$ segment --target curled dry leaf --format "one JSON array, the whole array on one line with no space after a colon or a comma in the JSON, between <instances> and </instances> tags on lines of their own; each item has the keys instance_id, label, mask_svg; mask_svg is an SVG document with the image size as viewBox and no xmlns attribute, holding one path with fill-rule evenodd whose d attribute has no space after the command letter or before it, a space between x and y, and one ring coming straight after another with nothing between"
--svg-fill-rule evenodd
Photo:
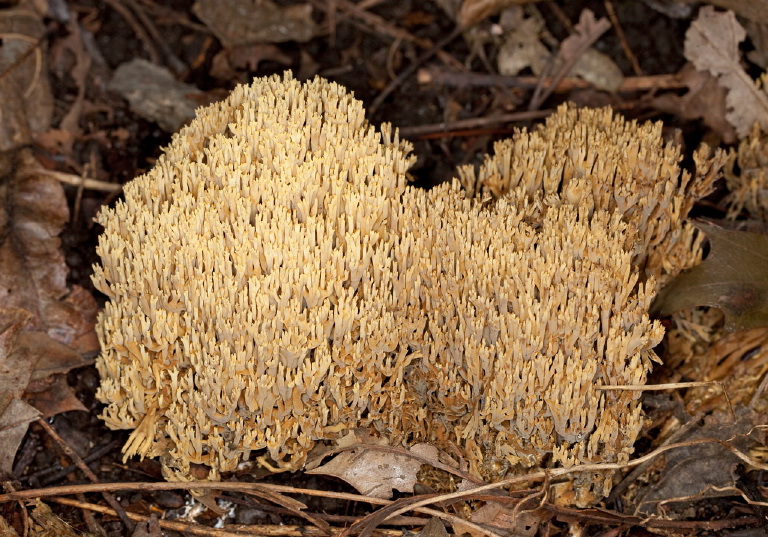
<instances>
[{"instance_id":1,"label":"curled dry leaf","mask_svg":"<svg viewBox=\"0 0 768 537\"><path fill-rule=\"evenodd\" d=\"M402 454L393 454L390 450L384 451L363 445L356 449L342 452L326 464L307 472L311 474L330 475L346 481L362 494L377 498L388 499L392 497L393 489L403 492L412 493L413 487L417 480L417 474L422 464L421 460L422 456L426 456L437 459L439 451L433 446L422 444L417 444L410 448L410 452L420 457L409 456L406 451Z\"/></svg>"},{"instance_id":2,"label":"curled dry leaf","mask_svg":"<svg viewBox=\"0 0 768 537\"><path fill-rule=\"evenodd\" d=\"M740 138L746 136L750 131L754 122L758 122L763 130L768 130L768 96L741 67L739 45L746 36L746 32L732 12L718 13L712 7L708 6L701 9L699 16L691 25L686 33L685 46L685 55L699 70L706 71L717 77L720 84L728 90L726 101L728 111L726 117L735 128Z\"/></svg>"},{"instance_id":3,"label":"curled dry leaf","mask_svg":"<svg viewBox=\"0 0 768 537\"><path fill-rule=\"evenodd\" d=\"M741 330L768 325L768 235L723 229L709 224L700 223L696 226L706 233L710 241L710 252L704 262L677 277L658 294L651 311L664 316L685 308L705 305L722 309L725 314L727 330Z\"/></svg>"}]
</instances>

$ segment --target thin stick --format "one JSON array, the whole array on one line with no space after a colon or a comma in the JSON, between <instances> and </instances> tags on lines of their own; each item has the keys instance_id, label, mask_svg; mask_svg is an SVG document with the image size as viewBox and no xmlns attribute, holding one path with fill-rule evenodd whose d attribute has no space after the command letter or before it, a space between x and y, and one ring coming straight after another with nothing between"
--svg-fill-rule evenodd
<instances>
[{"instance_id":1,"label":"thin stick","mask_svg":"<svg viewBox=\"0 0 768 537\"><path fill-rule=\"evenodd\" d=\"M210 537L243 537L244 533L211 528L192 523L182 522L175 520L158 520L161 529L170 530L190 535L196 535ZM312 536L310 537L326 535L313 526L276 526L248 525L247 529L252 531L251 535L256 535L272 537L283 536L291 537ZM49 499L50 502L76 507L107 515L116 516L114 509L99 505L67 498L54 497ZM136 522L147 522L150 517L129 512L127 517Z\"/></svg>"},{"instance_id":2,"label":"thin stick","mask_svg":"<svg viewBox=\"0 0 768 537\"><path fill-rule=\"evenodd\" d=\"M126 21L136 34L150 58L150 61L158 65L162 65L162 58L146 29L140 23L129 9L119 0L105 0L105 2L121 16Z\"/></svg>"},{"instance_id":3,"label":"thin stick","mask_svg":"<svg viewBox=\"0 0 768 537\"><path fill-rule=\"evenodd\" d=\"M426 135L436 133L445 133L462 130L480 128L496 124L517 122L543 118L551 114L552 110L537 110L533 111L526 111L504 114L500 114L487 117L473 118L433 124L418 125L411 127L404 127L398 129L402 137L413 137Z\"/></svg>"},{"instance_id":4,"label":"thin stick","mask_svg":"<svg viewBox=\"0 0 768 537\"><path fill-rule=\"evenodd\" d=\"M93 483L99 484L98 478L83 461L44 419L38 419L37 422L60 447L64 452ZM119 517L130 533L134 531L134 524L127 515L124 509L110 492L102 491L102 495L107 503L115 510Z\"/></svg>"},{"instance_id":5,"label":"thin stick","mask_svg":"<svg viewBox=\"0 0 768 537\"><path fill-rule=\"evenodd\" d=\"M605 385L596 387L597 390L612 391L659 391L699 387L710 387L715 385L720 387L724 395L730 411L731 417L735 419L735 413L729 396L722 381L708 381L686 382L649 385Z\"/></svg>"},{"instance_id":6,"label":"thin stick","mask_svg":"<svg viewBox=\"0 0 768 537\"><path fill-rule=\"evenodd\" d=\"M372 115L393 91L399 86L422 65L445 46L452 41L462 33L462 28L456 27L452 32L443 38L431 48L425 52L406 68L393 80L385 87L368 108L369 113Z\"/></svg>"},{"instance_id":7,"label":"thin stick","mask_svg":"<svg viewBox=\"0 0 768 537\"><path fill-rule=\"evenodd\" d=\"M81 186L85 189L113 193L118 192L122 190L122 185L115 183L110 183L89 178L83 176L66 173L53 170L49 170L42 167L34 167L33 169L23 172L22 176L27 177L33 175L42 175L47 176L69 185L77 187Z\"/></svg>"},{"instance_id":8,"label":"thin stick","mask_svg":"<svg viewBox=\"0 0 768 537\"><path fill-rule=\"evenodd\" d=\"M535 87L540 78L532 76L507 76L468 72L459 72L448 70L435 66L429 66L418 71L417 78L420 84L438 84L452 86L492 87L497 86L525 88L527 89ZM625 77L620 87L615 91L619 93L667 89L683 89L687 87L677 72L672 74L652 75L633 77ZM577 89L584 89L592 87L591 83L579 78L571 77L566 77L554 86L554 92L567 92ZM548 86L553 86L555 80L551 77L545 77L542 82Z\"/></svg>"},{"instance_id":9,"label":"thin stick","mask_svg":"<svg viewBox=\"0 0 768 537\"><path fill-rule=\"evenodd\" d=\"M630 62L636 76L642 76L645 75L640 66L637 58L634 54L626 38L617 16L611 0L604 0L604 5L609 18L620 41L624 54Z\"/></svg>"}]
</instances>

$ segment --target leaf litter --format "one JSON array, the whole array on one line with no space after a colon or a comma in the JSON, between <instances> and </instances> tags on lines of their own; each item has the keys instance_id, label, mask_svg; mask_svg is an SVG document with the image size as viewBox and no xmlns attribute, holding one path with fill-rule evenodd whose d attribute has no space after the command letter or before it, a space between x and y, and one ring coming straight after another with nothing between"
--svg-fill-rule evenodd
<instances>
[{"instance_id":1,"label":"leaf litter","mask_svg":"<svg viewBox=\"0 0 768 537\"><path fill-rule=\"evenodd\" d=\"M765 80L762 85L756 84L741 66L739 44L746 38L746 31L737 20L733 12L718 12L709 5L701 9L698 17L691 25L685 37L685 56L700 70L710 72L728 92L726 99L728 109L726 117L736 130L740 138L746 136L752 128L754 122L758 122L763 131L768 131L768 97L764 90Z\"/></svg>"},{"instance_id":2,"label":"leaf litter","mask_svg":"<svg viewBox=\"0 0 768 537\"><path fill-rule=\"evenodd\" d=\"M660 315L668 315L682 309L698 306L709 306L722 309L725 314L726 328L730 330L743 330L768 325L768 235L724 229L711 224L697 223L698 227L709 237L711 251L703 262L675 279L660 292L656 299L652 310Z\"/></svg>"}]
</instances>

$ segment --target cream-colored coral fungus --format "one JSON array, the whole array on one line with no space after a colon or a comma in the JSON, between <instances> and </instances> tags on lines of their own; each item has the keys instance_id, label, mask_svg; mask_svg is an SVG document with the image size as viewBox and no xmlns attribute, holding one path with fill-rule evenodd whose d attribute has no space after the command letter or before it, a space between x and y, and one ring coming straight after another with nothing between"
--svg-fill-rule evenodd
<instances>
[{"instance_id":1,"label":"cream-colored coral fungus","mask_svg":"<svg viewBox=\"0 0 768 537\"><path fill-rule=\"evenodd\" d=\"M492 480L529 465L627 460L643 420L636 391L599 391L599 384L643 384L663 329L647 317L656 274L641 274L669 233L680 233L678 224L656 223L652 235L622 208L631 207L646 220L687 210L672 195L645 203L627 186L591 183L591 168L548 164L562 147L549 150L543 140L519 164L546 170L546 177L511 188L493 204L478 203L454 181L426 192L406 185L410 147L384 126L380 133L367 124L361 104L339 86L320 79L302 85L287 74L238 87L227 100L199 111L197 119L177 134L153 170L125 186L125 200L99 215L103 227L94 282L109 298L98 325L103 351L96 364L103 380L97 396L107 405L103 415L109 427L133 429L124 454L161 457L167 478L187 479L194 464L208 466L210 479L234 468L254 451L266 450L274 467L298 470L315 442L340 438L353 428L364 427L394 443L431 442L466 459L473 474ZM660 157L629 151L626 164L615 154L616 166L658 183L645 191L677 191L676 156L666 151ZM562 109L554 120L586 135L615 121L606 117L600 124ZM574 178L533 197L534 189L564 182L558 175ZM613 197L615 205L595 200L598 195ZM605 493L610 484L597 483L595 494ZM597 161L588 149L578 158ZM527 177L534 172L527 168L512 172Z\"/></svg>"},{"instance_id":2,"label":"cream-colored coral fungus","mask_svg":"<svg viewBox=\"0 0 768 537\"><path fill-rule=\"evenodd\" d=\"M718 150L714 158L709 159L710 148L703 146L694 153L696 176L680 169L681 152L678 144L664 140L661 122L640 124L616 116L611 109L574 109L564 105L535 131L518 131L512 138L495 143L495 154L487 157L478 173L471 166L459 169L463 186L472 194L498 197L514 190L532 200L540 200L549 205L585 203L592 208L620 212L624 220L638 230L638 240L631 264L641 270L643 279L654 278L658 288L684 270L701 262L701 234L685 220L694 203L709 193L727 156Z\"/></svg>"},{"instance_id":3,"label":"cream-colored coral fungus","mask_svg":"<svg viewBox=\"0 0 768 537\"><path fill-rule=\"evenodd\" d=\"M760 126L756 123L748 136L741 140L736 151L731 152L724 173L729 194L727 199L729 206L728 217L734 219L745 209L751 217L765 221L768 220L768 137L760 131Z\"/></svg>"}]
</instances>

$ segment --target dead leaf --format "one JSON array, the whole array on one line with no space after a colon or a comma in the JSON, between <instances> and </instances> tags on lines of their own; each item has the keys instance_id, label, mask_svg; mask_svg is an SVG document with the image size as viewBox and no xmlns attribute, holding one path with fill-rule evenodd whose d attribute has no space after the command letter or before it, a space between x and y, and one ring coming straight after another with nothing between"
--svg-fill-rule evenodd
<instances>
[{"instance_id":1,"label":"dead leaf","mask_svg":"<svg viewBox=\"0 0 768 537\"><path fill-rule=\"evenodd\" d=\"M358 448L340 453L329 462L315 469L305 472L310 474L329 475L342 479L351 485L362 494L380 499L391 499L394 488L400 492L413 493L413 487L417 480L417 474L422 464L420 459L406 455L394 454L388 451L384 451L362 446ZM420 456L428 455L437 458L438 450L432 446L424 444L419 444L412 447L410 451L414 451Z\"/></svg>"},{"instance_id":2,"label":"dead leaf","mask_svg":"<svg viewBox=\"0 0 768 537\"><path fill-rule=\"evenodd\" d=\"M308 4L296 4L289 6L280 6L269 0L263 0L256 2L252 0L228 0L224 2L217 0L198 0L191 9L211 30L226 48L229 48L257 43L273 43L291 41L304 42L308 41L318 34L319 30L312 18L312 6Z\"/></svg>"},{"instance_id":3,"label":"dead leaf","mask_svg":"<svg viewBox=\"0 0 768 537\"><path fill-rule=\"evenodd\" d=\"M710 251L706 259L699 265L677 277L659 293L652 307L652 314L667 315L685 308L705 305L722 309L725 315L726 329L731 330L743 330L768 325L768 235L728 230L710 224L698 223L697 227L707 234L710 242Z\"/></svg>"},{"instance_id":4,"label":"dead leaf","mask_svg":"<svg viewBox=\"0 0 768 537\"><path fill-rule=\"evenodd\" d=\"M764 417L742 407L735 420L729 413L721 411L706 418L703 425L694 427L679 442L701 441L695 444L668 451L663 458L663 469L655 468L654 472L658 472L658 479L648 479L652 484L640 490L636 504L638 508L634 514L652 514L670 517L672 513L689 508L692 500L717 496L732 495L738 477L735 470L742 461L721 442L730 445L743 453L747 452L754 446L762 444L763 433L756 428L764 424Z\"/></svg>"},{"instance_id":5,"label":"dead leaf","mask_svg":"<svg viewBox=\"0 0 768 537\"><path fill-rule=\"evenodd\" d=\"M542 72L550 57L550 51L540 40L540 35L543 28L543 21L533 17L523 18L513 30L506 33L503 43L498 52L497 63L500 75L517 76L523 69L530 68L536 76Z\"/></svg>"},{"instance_id":6,"label":"dead leaf","mask_svg":"<svg viewBox=\"0 0 768 537\"><path fill-rule=\"evenodd\" d=\"M529 507L528 509L517 509L494 501L490 501L472 513L471 520L472 522L497 529L501 529L506 530L516 537L532 537L536 534L540 524L550 518L544 513L537 512ZM536 508L536 503L531 505ZM457 534L460 529L456 528Z\"/></svg>"},{"instance_id":7,"label":"dead leaf","mask_svg":"<svg viewBox=\"0 0 768 537\"><path fill-rule=\"evenodd\" d=\"M434 517L429 520L422 530L415 534L416 537L448 537L448 533L440 519Z\"/></svg>"},{"instance_id":8,"label":"dead leaf","mask_svg":"<svg viewBox=\"0 0 768 537\"><path fill-rule=\"evenodd\" d=\"M109 84L109 89L118 93L128 101L133 112L150 121L156 122L160 127L169 132L176 132L187 122L195 117L197 105L195 98L203 93L194 86L177 81L170 70L142 59L134 59L120 65L116 70Z\"/></svg>"},{"instance_id":9,"label":"dead leaf","mask_svg":"<svg viewBox=\"0 0 768 537\"><path fill-rule=\"evenodd\" d=\"M1 168L6 177L0 184L0 470L10 472L16 450L26 430L28 422L39 417L40 412L22 400L22 396L40 409L45 417L69 410L85 410L68 385L64 376L70 369L92 363L81 354L97 351L98 343L94 329L97 306L91 295L78 287L70 293L66 286L67 271L58 236L68 219L69 213L61 184L55 180L35 173L39 165L26 149L14 154Z\"/></svg>"},{"instance_id":10,"label":"dead leaf","mask_svg":"<svg viewBox=\"0 0 768 537\"><path fill-rule=\"evenodd\" d=\"M711 130L717 134L723 143L730 144L736 142L736 133L734 127L726 118L726 91L709 72L697 70L691 63L687 63L677 74L689 90L683 95L678 95L673 92L662 93L652 100L652 107L664 112L677 115L686 120L694 120L701 119Z\"/></svg>"},{"instance_id":11,"label":"dead leaf","mask_svg":"<svg viewBox=\"0 0 768 537\"><path fill-rule=\"evenodd\" d=\"M32 529L38 537L80 537L81 534L72 529L72 527L59 517L45 504L38 499L35 507L31 514L33 522Z\"/></svg>"},{"instance_id":12,"label":"dead leaf","mask_svg":"<svg viewBox=\"0 0 768 537\"><path fill-rule=\"evenodd\" d=\"M3 113L0 117L0 149L9 150L29 141L29 136L47 130L50 126L53 110L53 99L48 79L45 75L46 59L42 41L46 34L46 28L40 15L33 10L23 7L0 10L0 70L3 74L0 84L0 97Z\"/></svg>"},{"instance_id":13,"label":"dead leaf","mask_svg":"<svg viewBox=\"0 0 768 537\"><path fill-rule=\"evenodd\" d=\"M0 472L6 476L12 475L12 469L15 455L30 422L38 418L40 413L20 399L31 377L37 357L18 345L19 335L32 316L22 309L0 309Z\"/></svg>"},{"instance_id":14,"label":"dead leaf","mask_svg":"<svg viewBox=\"0 0 768 537\"><path fill-rule=\"evenodd\" d=\"M728 111L726 117L736 130L740 138L746 136L750 131L754 122L758 122L763 130L768 130L768 96L741 67L739 45L746 38L746 32L736 19L733 12L718 13L709 5L700 10L698 18L693 22L686 33L685 44L685 56L700 70L707 71L718 78L718 82L728 90L726 101Z\"/></svg>"},{"instance_id":15,"label":"dead leaf","mask_svg":"<svg viewBox=\"0 0 768 537\"><path fill-rule=\"evenodd\" d=\"M607 55L593 48L589 48L581 55L571 70L571 74L580 78L590 83L596 88L603 91L614 92L618 90L622 85L624 81L623 73L616 63Z\"/></svg>"},{"instance_id":16,"label":"dead leaf","mask_svg":"<svg viewBox=\"0 0 768 537\"><path fill-rule=\"evenodd\" d=\"M576 61L601 35L611 27L610 23L606 18L596 19L594 14L590 9L585 9L581 12L579 22L574 27L575 32L561 42L559 53L565 63Z\"/></svg>"}]
</instances>

